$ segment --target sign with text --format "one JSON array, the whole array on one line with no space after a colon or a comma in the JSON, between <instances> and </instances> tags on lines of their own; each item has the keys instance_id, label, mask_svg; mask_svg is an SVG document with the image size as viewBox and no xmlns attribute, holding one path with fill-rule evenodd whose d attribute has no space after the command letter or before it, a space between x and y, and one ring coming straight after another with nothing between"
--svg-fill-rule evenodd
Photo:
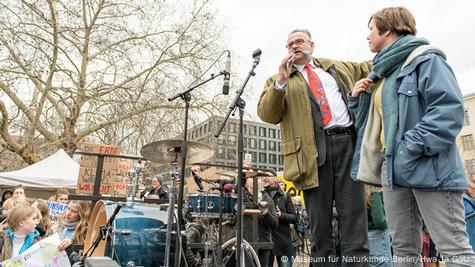
<instances>
[{"instance_id":1,"label":"sign with text","mask_svg":"<svg viewBox=\"0 0 475 267\"><path fill-rule=\"evenodd\" d=\"M5 267L42 267L46 266L57 267L71 267L68 257L65 251L59 251L58 248L60 241L58 234L55 234L38 242L34 244L28 249L21 254L15 257L9 259L0 263L0 266Z\"/></svg>"},{"instance_id":2,"label":"sign with text","mask_svg":"<svg viewBox=\"0 0 475 267\"><path fill-rule=\"evenodd\" d=\"M80 169L76 191L78 193L83 193L90 194L93 192L98 158L97 156L87 155L82 155L80 161ZM108 157L104 157L104 162L101 175L100 194L106 194L111 195L113 194L119 165L119 158ZM84 144L80 149L85 152L115 155L120 154L120 147L107 145L91 144Z\"/></svg>"}]
</instances>

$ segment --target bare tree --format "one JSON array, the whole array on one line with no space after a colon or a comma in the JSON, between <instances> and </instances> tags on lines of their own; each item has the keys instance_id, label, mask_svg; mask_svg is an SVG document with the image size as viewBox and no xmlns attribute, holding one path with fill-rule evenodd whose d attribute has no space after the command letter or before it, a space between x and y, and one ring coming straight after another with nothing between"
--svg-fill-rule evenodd
<instances>
[{"instance_id":1,"label":"bare tree","mask_svg":"<svg viewBox=\"0 0 475 267\"><path fill-rule=\"evenodd\" d=\"M44 148L63 148L71 155L88 137L112 144L123 145L133 153L144 143L163 137L169 137L179 133L184 103L166 101L167 97L183 89L203 71L205 65L209 65L222 49L220 38L223 26L219 25L209 0L182 1L150 0L86 0L78 1L56 0L18 0L0 2L0 85L0 134L3 147L19 155L28 163L35 163L43 157L40 152ZM210 115L223 107L223 100L213 96L209 89L194 92L192 106L195 114Z\"/></svg>"}]
</instances>

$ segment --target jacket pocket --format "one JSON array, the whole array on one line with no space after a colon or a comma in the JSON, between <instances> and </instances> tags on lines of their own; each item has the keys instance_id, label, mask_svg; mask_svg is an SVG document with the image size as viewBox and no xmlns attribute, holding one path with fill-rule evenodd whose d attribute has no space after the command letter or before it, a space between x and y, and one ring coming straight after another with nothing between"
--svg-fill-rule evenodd
<instances>
[{"instance_id":1,"label":"jacket pocket","mask_svg":"<svg viewBox=\"0 0 475 267\"><path fill-rule=\"evenodd\" d=\"M398 144L393 163L393 182L395 185L412 188L424 188L428 189L437 187L441 184L437 174L436 162L437 157L424 155L415 153L408 150L403 140Z\"/></svg>"},{"instance_id":2,"label":"jacket pocket","mask_svg":"<svg viewBox=\"0 0 475 267\"><path fill-rule=\"evenodd\" d=\"M297 137L294 139L290 139L283 142L283 146L282 151L284 158L284 175L285 179L294 182L300 180L305 173L306 168L301 147L301 137Z\"/></svg>"}]
</instances>

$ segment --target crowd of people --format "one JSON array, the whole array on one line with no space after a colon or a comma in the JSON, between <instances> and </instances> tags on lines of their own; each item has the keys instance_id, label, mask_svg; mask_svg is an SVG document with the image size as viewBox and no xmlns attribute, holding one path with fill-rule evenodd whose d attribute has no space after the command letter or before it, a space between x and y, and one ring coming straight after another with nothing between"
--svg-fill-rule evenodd
<instances>
[{"instance_id":1,"label":"crowd of people","mask_svg":"<svg viewBox=\"0 0 475 267\"><path fill-rule=\"evenodd\" d=\"M267 80L257 106L258 114L263 121L280 125L281 129L284 160L284 177L304 194L305 209L300 197L292 198L271 171L259 178L259 188L254 188L254 178L244 180L244 207L258 211L258 242L266 244L255 247L261 266L291 266L305 239L295 237L295 231L303 233L308 222L310 251L308 262L313 266L421 266L434 258L423 258L423 229L435 246L438 258L448 266L475 266L475 181L466 178L455 140L463 125L464 116L463 99L456 79L443 51L430 45L428 40L416 37L416 22L410 11L402 7L389 7L376 12L369 18L367 39L370 51L376 54L372 60L358 63L312 57L316 45L307 29L294 29L287 37L287 51L278 68L278 72ZM68 210L57 222L50 219L47 202L41 199L31 203L21 185L2 192L0 221L3 230L0 234L1 260L17 256L40 239L58 233L62 241L57 249L64 250L84 243L88 219L91 209L88 201L68 201L68 191L60 190L50 200L69 204ZM169 197L162 176L154 176L151 185L142 191L141 197L165 199ZM252 212L244 215L244 239L252 241ZM259 197L254 199L256 189Z\"/></svg>"},{"instance_id":2,"label":"crowd of people","mask_svg":"<svg viewBox=\"0 0 475 267\"><path fill-rule=\"evenodd\" d=\"M58 189L55 195L51 196L47 201L42 199L37 199L33 201L26 196L24 188L20 185L12 188L3 190L1 201L1 209L0 256L0 261L4 261L11 258L19 255L40 240L54 234L58 234L61 242L58 246L59 251L66 251L71 262L72 263L82 260L80 255L85 239L91 206L90 201L68 201L69 193L67 189ZM68 205L66 212L56 220L56 218L51 217L48 201L53 201Z\"/></svg>"}]
</instances>

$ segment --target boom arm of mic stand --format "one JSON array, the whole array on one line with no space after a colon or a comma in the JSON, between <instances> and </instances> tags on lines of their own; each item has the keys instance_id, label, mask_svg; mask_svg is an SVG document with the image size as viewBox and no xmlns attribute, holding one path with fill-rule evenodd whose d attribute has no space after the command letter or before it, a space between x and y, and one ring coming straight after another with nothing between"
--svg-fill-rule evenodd
<instances>
[{"instance_id":1,"label":"boom arm of mic stand","mask_svg":"<svg viewBox=\"0 0 475 267\"><path fill-rule=\"evenodd\" d=\"M242 101L241 97L244 91L244 89L248 82L250 78L250 77L255 75L254 71L258 64L259 64L260 58L260 53L259 55L255 57L252 67L240 89L236 92L236 95L233 101L229 107L229 108L228 112L223 121L215 133L215 138L219 137L221 133L224 128L229 117L236 107L240 106Z\"/></svg>"},{"instance_id":2,"label":"boom arm of mic stand","mask_svg":"<svg viewBox=\"0 0 475 267\"><path fill-rule=\"evenodd\" d=\"M194 86L190 87L184 91L173 96L169 98L168 97L168 101L172 101L176 99L176 98L183 97L187 94L195 89L200 86L222 75L226 75L227 72L223 71L216 75L212 74L211 73L211 77L204 81Z\"/></svg>"}]
</instances>

